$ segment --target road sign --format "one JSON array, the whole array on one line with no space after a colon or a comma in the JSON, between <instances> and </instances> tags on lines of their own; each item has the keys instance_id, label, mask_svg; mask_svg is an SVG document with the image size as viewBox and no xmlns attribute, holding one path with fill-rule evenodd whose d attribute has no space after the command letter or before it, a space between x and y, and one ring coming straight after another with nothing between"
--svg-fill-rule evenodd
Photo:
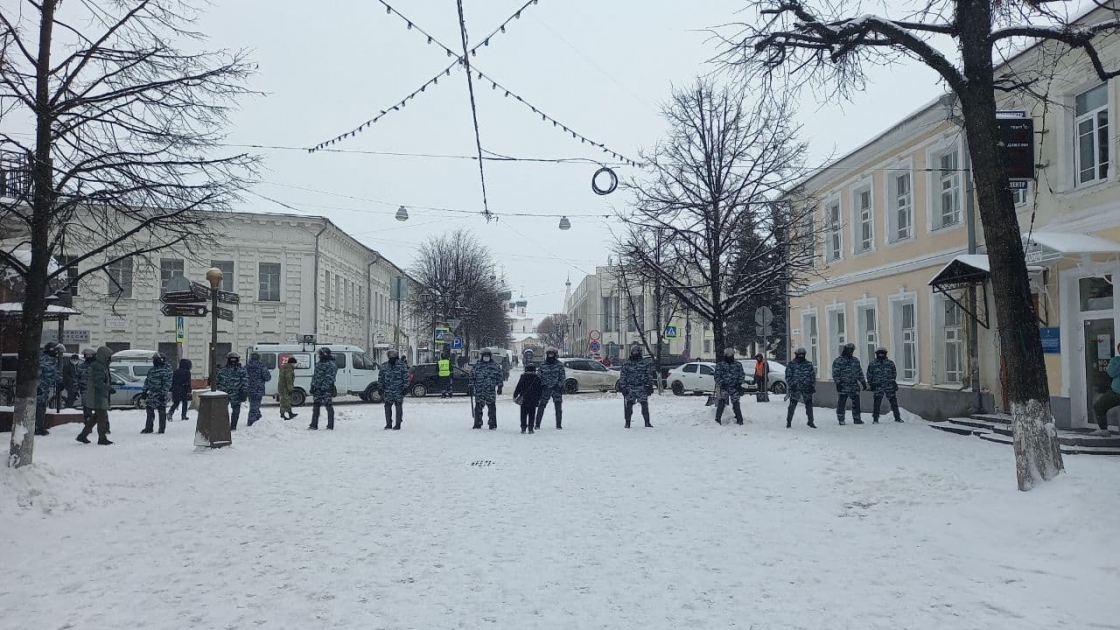
<instances>
[{"instance_id":1,"label":"road sign","mask_svg":"<svg viewBox=\"0 0 1120 630\"><path fill-rule=\"evenodd\" d=\"M450 329L450 330L454 330L458 329L458 328L461 323L461 319L449 319L447 323Z\"/></svg>"},{"instance_id":2,"label":"road sign","mask_svg":"<svg viewBox=\"0 0 1120 630\"><path fill-rule=\"evenodd\" d=\"M763 306L755 310L755 322L760 326L767 326L772 323L774 316L772 311L768 306Z\"/></svg>"},{"instance_id":3,"label":"road sign","mask_svg":"<svg viewBox=\"0 0 1120 630\"><path fill-rule=\"evenodd\" d=\"M185 322L183 316L178 316L176 320L176 342L180 344L184 342L185 338Z\"/></svg>"},{"instance_id":4,"label":"road sign","mask_svg":"<svg viewBox=\"0 0 1120 630\"><path fill-rule=\"evenodd\" d=\"M164 304L161 308L161 313L166 316L187 317L202 317L206 315L208 311L205 305L199 304Z\"/></svg>"},{"instance_id":5,"label":"road sign","mask_svg":"<svg viewBox=\"0 0 1120 630\"><path fill-rule=\"evenodd\" d=\"M594 329L589 331L589 339L592 341L597 341L601 340L602 336L601 330Z\"/></svg>"},{"instance_id":6,"label":"road sign","mask_svg":"<svg viewBox=\"0 0 1120 630\"><path fill-rule=\"evenodd\" d=\"M598 353L601 349L601 345L599 341L591 341L589 344L589 351L593 353Z\"/></svg>"},{"instance_id":7,"label":"road sign","mask_svg":"<svg viewBox=\"0 0 1120 630\"><path fill-rule=\"evenodd\" d=\"M208 286L196 281L191 281L190 289L194 294L198 301L207 301L211 299L211 290Z\"/></svg>"},{"instance_id":8,"label":"road sign","mask_svg":"<svg viewBox=\"0 0 1120 630\"><path fill-rule=\"evenodd\" d=\"M760 337L767 337L773 335L773 328L768 325L756 327L756 334Z\"/></svg>"},{"instance_id":9,"label":"road sign","mask_svg":"<svg viewBox=\"0 0 1120 630\"><path fill-rule=\"evenodd\" d=\"M435 342L445 342L448 335L449 331L445 329L437 328L435 331Z\"/></svg>"},{"instance_id":10,"label":"road sign","mask_svg":"<svg viewBox=\"0 0 1120 630\"><path fill-rule=\"evenodd\" d=\"M222 303L237 305L240 303L240 295L234 292L220 291L218 293L218 301Z\"/></svg>"},{"instance_id":11,"label":"road sign","mask_svg":"<svg viewBox=\"0 0 1120 630\"><path fill-rule=\"evenodd\" d=\"M461 350L463 347L463 341L462 337L454 337L451 344L451 350Z\"/></svg>"},{"instance_id":12,"label":"road sign","mask_svg":"<svg viewBox=\"0 0 1120 630\"><path fill-rule=\"evenodd\" d=\"M163 293L160 297L160 302L164 304L196 304L203 301L197 298L192 291L176 291Z\"/></svg>"},{"instance_id":13,"label":"road sign","mask_svg":"<svg viewBox=\"0 0 1120 630\"><path fill-rule=\"evenodd\" d=\"M234 322L234 314L232 310L218 306L217 309L217 315L219 319L222 319L230 322Z\"/></svg>"},{"instance_id":14,"label":"road sign","mask_svg":"<svg viewBox=\"0 0 1120 630\"><path fill-rule=\"evenodd\" d=\"M678 337L678 330L677 326L666 326L664 337L668 339L674 339Z\"/></svg>"}]
</instances>

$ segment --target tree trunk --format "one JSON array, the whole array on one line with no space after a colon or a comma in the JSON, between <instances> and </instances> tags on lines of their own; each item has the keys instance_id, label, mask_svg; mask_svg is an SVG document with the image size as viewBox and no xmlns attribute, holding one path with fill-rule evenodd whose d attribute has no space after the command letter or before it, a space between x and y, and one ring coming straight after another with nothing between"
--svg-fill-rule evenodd
<instances>
[{"instance_id":1,"label":"tree trunk","mask_svg":"<svg viewBox=\"0 0 1120 630\"><path fill-rule=\"evenodd\" d=\"M999 137L995 122L996 107L991 46L988 40L991 29L991 0L959 0L957 16L966 87L960 98L982 226L988 251L1001 352L1009 367L1007 394L1011 407L1018 486L1021 491L1029 490L1038 482L1052 479L1064 469L1050 406L1047 377L1038 326L1032 302L1023 246L1006 169L999 151Z\"/></svg>"},{"instance_id":2,"label":"tree trunk","mask_svg":"<svg viewBox=\"0 0 1120 630\"><path fill-rule=\"evenodd\" d=\"M9 466L17 468L33 464L36 393L38 388L38 346L41 339L46 302L47 277L51 255L50 244L50 220L53 203L53 176L51 168L52 120L49 79L53 16L57 0L43 0L41 8L40 34L36 72L36 149L31 167L33 180L32 215L30 238L31 257L22 309L20 337L16 370L15 405L9 455Z\"/></svg>"}]
</instances>

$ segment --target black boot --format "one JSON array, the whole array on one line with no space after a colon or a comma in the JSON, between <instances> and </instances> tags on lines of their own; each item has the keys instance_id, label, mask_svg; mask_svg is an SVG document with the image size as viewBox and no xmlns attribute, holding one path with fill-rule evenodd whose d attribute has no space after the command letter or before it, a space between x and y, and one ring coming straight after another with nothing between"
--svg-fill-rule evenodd
<instances>
[{"instance_id":1,"label":"black boot","mask_svg":"<svg viewBox=\"0 0 1120 630\"><path fill-rule=\"evenodd\" d=\"M536 429L540 429L541 422L543 419L545 408L544 406L539 406L535 415L534 425Z\"/></svg>"},{"instance_id":2,"label":"black boot","mask_svg":"<svg viewBox=\"0 0 1120 630\"><path fill-rule=\"evenodd\" d=\"M313 406L312 418L308 428L310 430L318 430L318 424L320 413L320 404L316 402Z\"/></svg>"},{"instance_id":3,"label":"black boot","mask_svg":"<svg viewBox=\"0 0 1120 630\"><path fill-rule=\"evenodd\" d=\"M234 432L237 428L240 410L240 404L236 405L231 405L230 418L230 430Z\"/></svg>"},{"instance_id":4,"label":"black boot","mask_svg":"<svg viewBox=\"0 0 1120 630\"><path fill-rule=\"evenodd\" d=\"M556 429L562 429L562 403L559 401L554 401L555 411Z\"/></svg>"},{"instance_id":5,"label":"black boot","mask_svg":"<svg viewBox=\"0 0 1120 630\"><path fill-rule=\"evenodd\" d=\"M641 405L642 414L645 428L654 428L650 421L650 414L648 404L648 402L642 402Z\"/></svg>"},{"instance_id":6,"label":"black boot","mask_svg":"<svg viewBox=\"0 0 1120 630\"><path fill-rule=\"evenodd\" d=\"M334 415L333 404L326 404L327 420L327 430L334 430Z\"/></svg>"},{"instance_id":7,"label":"black boot","mask_svg":"<svg viewBox=\"0 0 1120 630\"><path fill-rule=\"evenodd\" d=\"M385 421L385 425L383 430L391 430L393 426L392 417L392 405L393 404L389 403L384 404Z\"/></svg>"},{"instance_id":8,"label":"black boot","mask_svg":"<svg viewBox=\"0 0 1120 630\"><path fill-rule=\"evenodd\" d=\"M721 418L726 405L725 401L721 398L717 404L715 421L722 426Z\"/></svg>"},{"instance_id":9,"label":"black boot","mask_svg":"<svg viewBox=\"0 0 1120 630\"><path fill-rule=\"evenodd\" d=\"M813 407L809 403L806 407L806 412L808 420L807 426L814 429L817 428L814 422L813 411Z\"/></svg>"},{"instance_id":10,"label":"black boot","mask_svg":"<svg viewBox=\"0 0 1120 630\"><path fill-rule=\"evenodd\" d=\"M76 440L82 443L86 444L90 443L89 437L94 427L95 423L86 419L83 429L76 438Z\"/></svg>"},{"instance_id":11,"label":"black boot","mask_svg":"<svg viewBox=\"0 0 1120 630\"><path fill-rule=\"evenodd\" d=\"M403 405L399 401L396 405L396 421L393 427L393 430L400 430L401 428L403 416Z\"/></svg>"},{"instance_id":12,"label":"black boot","mask_svg":"<svg viewBox=\"0 0 1120 630\"><path fill-rule=\"evenodd\" d=\"M629 401L624 402L624 414L625 428L629 429L631 426L632 411L633 403Z\"/></svg>"},{"instance_id":13,"label":"black boot","mask_svg":"<svg viewBox=\"0 0 1120 630\"><path fill-rule=\"evenodd\" d=\"M154 408L146 408L146 424L140 434L150 434L154 432L153 425L155 412Z\"/></svg>"},{"instance_id":14,"label":"black boot","mask_svg":"<svg viewBox=\"0 0 1120 630\"><path fill-rule=\"evenodd\" d=\"M158 434L164 434L165 432L167 420L166 411L162 406L157 410L159 417L159 425Z\"/></svg>"},{"instance_id":15,"label":"black boot","mask_svg":"<svg viewBox=\"0 0 1120 630\"><path fill-rule=\"evenodd\" d=\"M741 409L740 402L736 400L732 403L734 415L735 415L737 425L743 425L744 421Z\"/></svg>"},{"instance_id":16,"label":"black boot","mask_svg":"<svg viewBox=\"0 0 1120 630\"><path fill-rule=\"evenodd\" d=\"M858 417L853 418L853 424L860 425L866 424Z\"/></svg>"},{"instance_id":17,"label":"black boot","mask_svg":"<svg viewBox=\"0 0 1120 630\"><path fill-rule=\"evenodd\" d=\"M787 417L786 419L787 423L786 425L787 429L792 427L792 421L795 411L795 407L787 407Z\"/></svg>"}]
</instances>

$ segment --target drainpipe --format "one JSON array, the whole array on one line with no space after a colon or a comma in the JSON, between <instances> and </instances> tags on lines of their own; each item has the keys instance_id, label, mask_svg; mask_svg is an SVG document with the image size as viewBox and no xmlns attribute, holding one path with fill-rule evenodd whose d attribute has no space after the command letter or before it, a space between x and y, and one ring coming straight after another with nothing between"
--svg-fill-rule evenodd
<instances>
[{"instance_id":1,"label":"drainpipe","mask_svg":"<svg viewBox=\"0 0 1120 630\"><path fill-rule=\"evenodd\" d=\"M320 246L320 236L329 228L329 223L325 219L323 226L315 235L314 263L313 320L313 334L318 344L318 332L319 288Z\"/></svg>"},{"instance_id":2,"label":"drainpipe","mask_svg":"<svg viewBox=\"0 0 1120 630\"><path fill-rule=\"evenodd\" d=\"M372 297L372 268L379 260L379 256L376 252L372 252L372 259L367 266L367 276L366 280L367 288L366 332L367 342L365 349L368 355L373 352L372 343L372 306L373 302Z\"/></svg>"}]
</instances>

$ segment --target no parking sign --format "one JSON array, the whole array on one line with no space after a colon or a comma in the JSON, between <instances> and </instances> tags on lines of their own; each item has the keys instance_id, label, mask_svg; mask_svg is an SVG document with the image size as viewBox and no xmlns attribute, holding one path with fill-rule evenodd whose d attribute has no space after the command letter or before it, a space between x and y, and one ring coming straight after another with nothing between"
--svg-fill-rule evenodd
<instances>
[{"instance_id":1,"label":"no parking sign","mask_svg":"<svg viewBox=\"0 0 1120 630\"><path fill-rule=\"evenodd\" d=\"M591 341L588 346L590 353L598 353L601 349L601 345L599 341Z\"/></svg>"}]
</instances>

